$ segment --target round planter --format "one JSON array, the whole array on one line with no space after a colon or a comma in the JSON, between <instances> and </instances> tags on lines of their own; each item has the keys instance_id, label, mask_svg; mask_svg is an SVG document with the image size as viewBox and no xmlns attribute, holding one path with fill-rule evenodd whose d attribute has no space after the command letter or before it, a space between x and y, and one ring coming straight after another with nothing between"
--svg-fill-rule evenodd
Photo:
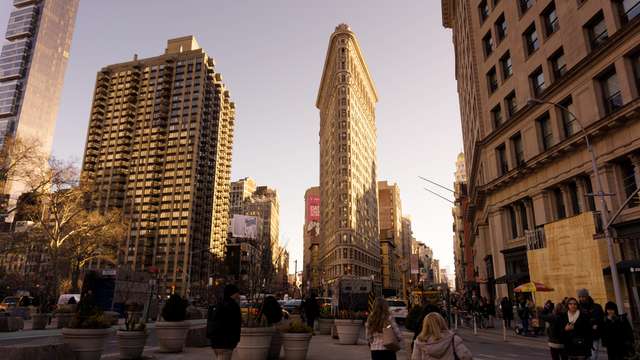
<instances>
[{"instance_id":1,"label":"round planter","mask_svg":"<svg viewBox=\"0 0 640 360\"><path fill-rule=\"evenodd\" d=\"M324 318L319 318L318 323L318 331L320 335L330 335L331 333L331 327L332 327L334 323L334 319Z\"/></svg>"},{"instance_id":2,"label":"round planter","mask_svg":"<svg viewBox=\"0 0 640 360\"><path fill-rule=\"evenodd\" d=\"M128 331L118 330L116 334L118 339L118 344L120 355L120 359L137 359L141 358L144 348L146 341L148 335L146 331Z\"/></svg>"},{"instance_id":3,"label":"round planter","mask_svg":"<svg viewBox=\"0 0 640 360\"><path fill-rule=\"evenodd\" d=\"M339 339L339 344L352 345L357 344L359 335L363 322L363 320L351 320L335 319L335 323Z\"/></svg>"},{"instance_id":4,"label":"round planter","mask_svg":"<svg viewBox=\"0 0 640 360\"><path fill-rule=\"evenodd\" d=\"M307 354L309 345L312 335L311 333L282 333L283 340L283 344L285 355L285 360L302 360L306 359Z\"/></svg>"},{"instance_id":5,"label":"round planter","mask_svg":"<svg viewBox=\"0 0 640 360\"><path fill-rule=\"evenodd\" d=\"M412 345L414 333L412 332L407 331L403 331L402 336L403 336L404 344L404 348L405 348L408 355L407 359L410 359L412 355Z\"/></svg>"},{"instance_id":6,"label":"round planter","mask_svg":"<svg viewBox=\"0 0 640 360\"><path fill-rule=\"evenodd\" d=\"M63 328L62 333L65 343L69 344L76 357L77 360L100 360L104 348L104 344L105 340L113 330L109 328L105 329L77 329Z\"/></svg>"},{"instance_id":7,"label":"round planter","mask_svg":"<svg viewBox=\"0 0 640 360\"><path fill-rule=\"evenodd\" d=\"M271 345L271 341L274 330L275 331L273 327L267 327L247 328L243 327L241 330L241 334L240 341L237 346L238 360L263 360L267 359Z\"/></svg>"},{"instance_id":8,"label":"round planter","mask_svg":"<svg viewBox=\"0 0 640 360\"><path fill-rule=\"evenodd\" d=\"M45 329L49 322L49 320L51 316L51 314L42 314L38 313L33 315L32 316L32 329L35 330L41 330Z\"/></svg>"},{"instance_id":9,"label":"round planter","mask_svg":"<svg viewBox=\"0 0 640 360\"><path fill-rule=\"evenodd\" d=\"M75 314L73 313L58 313L54 315L57 320L57 328L59 329L68 327L69 324L73 318Z\"/></svg>"},{"instance_id":10,"label":"round planter","mask_svg":"<svg viewBox=\"0 0 640 360\"><path fill-rule=\"evenodd\" d=\"M156 334L158 339L160 350L161 352L172 353L182 352L184 347L186 338L189 328L189 322L186 321L172 322L161 321L156 323Z\"/></svg>"}]
</instances>

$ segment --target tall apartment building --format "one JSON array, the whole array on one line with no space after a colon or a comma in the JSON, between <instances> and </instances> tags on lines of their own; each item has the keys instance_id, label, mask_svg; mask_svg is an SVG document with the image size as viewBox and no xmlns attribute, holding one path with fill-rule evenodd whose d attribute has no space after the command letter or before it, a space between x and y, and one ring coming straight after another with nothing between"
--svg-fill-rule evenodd
<instances>
[{"instance_id":1,"label":"tall apartment building","mask_svg":"<svg viewBox=\"0 0 640 360\"><path fill-rule=\"evenodd\" d=\"M313 292L319 295L320 285L320 270L319 258L320 236L320 187L310 187L305 193L305 222L303 228L303 280L302 287L305 293Z\"/></svg>"},{"instance_id":2,"label":"tall apartment building","mask_svg":"<svg viewBox=\"0 0 640 360\"><path fill-rule=\"evenodd\" d=\"M596 212L608 211L611 216L640 184L640 124L638 113L640 86L640 1L590 0L586 1L532 0L506 1L473 0L442 0L443 26L452 29L468 179L469 209L465 214L470 224L469 241L474 244L478 270L477 279L483 296L493 299L511 295L513 287L530 280L542 282L556 290L536 297L536 301L560 300L565 296L573 296L578 288L588 288L595 300L601 303L613 298L607 251ZM616 235L615 256L621 276L626 308L638 319L640 305L635 297L637 274L629 271L628 264L640 259L640 202L635 199L625 206L613 224ZM593 144L607 206L607 210L592 196L597 186L584 136ZM529 102L533 98L546 103Z\"/></svg>"},{"instance_id":3,"label":"tall apartment building","mask_svg":"<svg viewBox=\"0 0 640 360\"><path fill-rule=\"evenodd\" d=\"M280 245L279 240L279 199L276 190L263 186L258 186L250 198L245 201L244 208L244 215L256 216L261 223L261 232L258 241L263 245L259 248L265 249L262 255L262 263L268 273L272 272L275 266L284 254L278 250Z\"/></svg>"},{"instance_id":4,"label":"tall apartment building","mask_svg":"<svg viewBox=\"0 0 640 360\"><path fill-rule=\"evenodd\" d=\"M229 209L230 215L237 214L243 214L243 208L244 204L252 195L256 190L256 184L255 180L249 177L247 177L231 183L230 200L230 204Z\"/></svg>"},{"instance_id":5,"label":"tall apartment building","mask_svg":"<svg viewBox=\"0 0 640 360\"><path fill-rule=\"evenodd\" d=\"M0 148L8 137L17 137L29 142L37 141L43 153L48 155L51 150L60 97L72 39L79 0L14 0L5 35L6 42L2 46L0 53ZM11 198L11 203L15 203L23 188L20 184L0 184L0 193Z\"/></svg>"},{"instance_id":6,"label":"tall apartment building","mask_svg":"<svg viewBox=\"0 0 640 360\"><path fill-rule=\"evenodd\" d=\"M397 184L390 184L386 181L378 181L379 216L381 259L382 284L384 296L396 296L402 294L403 286L403 274L401 270L401 263L405 258L402 233L402 212L400 196L400 190Z\"/></svg>"},{"instance_id":7,"label":"tall apartment building","mask_svg":"<svg viewBox=\"0 0 640 360\"><path fill-rule=\"evenodd\" d=\"M203 51L192 36L169 40L164 55L116 64L104 67L97 76L82 170L82 178L93 182L96 189L93 200L97 209L122 208L131 225L117 261L135 271L145 271L150 267L157 268L166 289L174 288L179 292L185 293L189 284L203 285L214 270L209 265L224 255L227 235L231 161L235 107L219 73L215 71L214 60Z\"/></svg>"},{"instance_id":8,"label":"tall apartment building","mask_svg":"<svg viewBox=\"0 0 640 360\"><path fill-rule=\"evenodd\" d=\"M320 111L320 195L322 199L320 206L321 223L320 230L320 254L324 280L327 285L344 275L373 277L375 282L381 284L378 214L378 195L376 177L376 142L375 105L378 99L375 88L356 37L346 24L338 25L330 38L319 89L316 106Z\"/></svg>"},{"instance_id":9,"label":"tall apartment building","mask_svg":"<svg viewBox=\"0 0 640 360\"><path fill-rule=\"evenodd\" d=\"M464 154L460 153L457 158L456 165L454 188L454 193L455 201L452 210L454 235L453 239L455 274L455 285L458 290L478 290L474 276L475 266L474 252L468 237L470 229L468 220L464 215L468 208L468 200L466 171Z\"/></svg>"}]
</instances>

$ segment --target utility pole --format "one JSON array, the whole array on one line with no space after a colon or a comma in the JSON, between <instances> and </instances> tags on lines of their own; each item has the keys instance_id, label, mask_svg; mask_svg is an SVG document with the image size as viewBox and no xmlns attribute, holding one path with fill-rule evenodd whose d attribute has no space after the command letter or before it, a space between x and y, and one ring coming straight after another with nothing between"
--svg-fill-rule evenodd
<instances>
[{"instance_id":1,"label":"utility pole","mask_svg":"<svg viewBox=\"0 0 640 360\"><path fill-rule=\"evenodd\" d=\"M297 260L298 259L294 260L294 287L297 287Z\"/></svg>"}]
</instances>

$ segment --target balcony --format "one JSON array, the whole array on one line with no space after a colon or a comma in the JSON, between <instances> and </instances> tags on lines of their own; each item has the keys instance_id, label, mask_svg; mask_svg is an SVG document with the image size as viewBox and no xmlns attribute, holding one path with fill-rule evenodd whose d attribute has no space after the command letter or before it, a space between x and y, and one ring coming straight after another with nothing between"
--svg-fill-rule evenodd
<instances>
[{"instance_id":1,"label":"balcony","mask_svg":"<svg viewBox=\"0 0 640 360\"><path fill-rule=\"evenodd\" d=\"M546 240L544 228L542 227L533 230L525 230L525 234L527 250L534 250L546 248Z\"/></svg>"},{"instance_id":2,"label":"balcony","mask_svg":"<svg viewBox=\"0 0 640 360\"><path fill-rule=\"evenodd\" d=\"M41 0L14 0L13 2L13 6L16 7L21 7L38 3Z\"/></svg>"}]
</instances>

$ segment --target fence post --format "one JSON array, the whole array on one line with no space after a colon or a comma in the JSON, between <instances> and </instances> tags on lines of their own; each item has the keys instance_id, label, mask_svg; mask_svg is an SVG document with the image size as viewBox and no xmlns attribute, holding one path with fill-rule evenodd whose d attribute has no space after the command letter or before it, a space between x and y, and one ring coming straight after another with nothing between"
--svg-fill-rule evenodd
<instances>
[{"instance_id":1,"label":"fence post","mask_svg":"<svg viewBox=\"0 0 640 360\"><path fill-rule=\"evenodd\" d=\"M473 319L473 329L474 335L477 335L477 330L476 315L474 314L472 315Z\"/></svg>"},{"instance_id":2,"label":"fence post","mask_svg":"<svg viewBox=\"0 0 640 360\"><path fill-rule=\"evenodd\" d=\"M458 328L458 311L455 311L454 314L454 321L455 323L454 327L456 331Z\"/></svg>"}]
</instances>

